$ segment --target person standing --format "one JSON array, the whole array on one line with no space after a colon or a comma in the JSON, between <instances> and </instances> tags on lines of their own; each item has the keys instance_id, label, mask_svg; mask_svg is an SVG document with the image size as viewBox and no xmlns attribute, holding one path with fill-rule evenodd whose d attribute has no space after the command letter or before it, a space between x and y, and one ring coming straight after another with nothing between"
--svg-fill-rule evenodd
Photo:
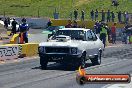
<instances>
[{"instance_id":1,"label":"person standing","mask_svg":"<svg viewBox=\"0 0 132 88\"><path fill-rule=\"evenodd\" d=\"M107 22L110 22L111 15L110 14L110 10L108 10L107 15Z\"/></svg>"},{"instance_id":2,"label":"person standing","mask_svg":"<svg viewBox=\"0 0 132 88\"><path fill-rule=\"evenodd\" d=\"M121 22L121 11L119 11L118 14L118 22Z\"/></svg>"},{"instance_id":3,"label":"person standing","mask_svg":"<svg viewBox=\"0 0 132 88\"><path fill-rule=\"evenodd\" d=\"M114 44L116 44L116 24L115 22L111 28L111 30L112 42Z\"/></svg>"},{"instance_id":4,"label":"person standing","mask_svg":"<svg viewBox=\"0 0 132 88\"><path fill-rule=\"evenodd\" d=\"M22 43L26 42L24 43L28 43L28 35L29 27L25 18L24 18L20 21L22 21L22 24L19 25L20 37L20 43L24 44Z\"/></svg>"},{"instance_id":5,"label":"person standing","mask_svg":"<svg viewBox=\"0 0 132 88\"><path fill-rule=\"evenodd\" d=\"M13 20L11 24L12 26L12 33L13 35L16 34L16 25L18 24L15 19L14 17Z\"/></svg>"},{"instance_id":6,"label":"person standing","mask_svg":"<svg viewBox=\"0 0 132 88\"><path fill-rule=\"evenodd\" d=\"M127 11L126 14L126 19L125 23L128 24L129 19L129 15Z\"/></svg>"},{"instance_id":7,"label":"person standing","mask_svg":"<svg viewBox=\"0 0 132 88\"><path fill-rule=\"evenodd\" d=\"M85 13L83 9L81 12L81 20L84 21Z\"/></svg>"},{"instance_id":8,"label":"person standing","mask_svg":"<svg viewBox=\"0 0 132 88\"><path fill-rule=\"evenodd\" d=\"M110 42L110 28L109 28L107 23L105 23L105 27L107 31L107 39L108 41L106 42Z\"/></svg>"},{"instance_id":9,"label":"person standing","mask_svg":"<svg viewBox=\"0 0 132 88\"><path fill-rule=\"evenodd\" d=\"M101 13L102 15L102 20L104 23L105 19L105 13L103 9Z\"/></svg>"},{"instance_id":10,"label":"person standing","mask_svg":"<svg viewBox=\"0 0 132 88\"><path fill-rule=\"evenodd\" d=\"M95 15L95 21L98 20L98 10L96 8Z\"/></svg>"},{"instance_id":11,"label":"person standing","mask_svg":"<svg viewBox=\"0 0 132 88\"><path fill-rule=\"evenodd\" d=\"M99 32L99 27L98 29L99 25L99 22L97 21L94 26L94 31L97 35Z\"/></svg>"},{"instance_id":12,"label":"person standing","mask_svg":"<svg viewBox=\"0 0 132 88\"><path fill-rule=\"evenodd\" d=\"M4 22L4 26L6 30L8 27L8 23L7 18L5 18Z\"/></svg>"},{"instance_id":13,"label":"person standing","mask_svg":"<svg viewBox=\"0 0 132 88\"><path fill-rule=\"evenodd\" d=\"M64 27L68 28L72 28L73 26L71 20L68 20L68 24Z\"/></svg>"},{"instance_id":14,"label":"person standing","mask_svg":"<svg viewBox=\"0 0 132 88\"><path fill-rule=\"evenodd\" d=\"M126 21L126 12L124 10L123 15L124 19L123 20L124 24Z\"/></svg>"},{"instance_id":15,"label":"person standing","mask_svg":"<svg viewBox=\"0 0 132 88\"><path fill-rule=\"evenodd\" d=\"M106 45L106 43L107 31L107 30L104 24L103 23L100 31L100 39L103 43L104 45L104 49Z\"/></svg>"},{"instance_id":16,"label":"person standing","mask_svg":"<svg viewBox=\"0 0 132 88\"><path fill-rule=\"evenodd\" d=\"M112 22L114 22L115 16L114 12L113 11L111 12Z\"/></svg>"},{"instance_id":17,"label":"person standing","mask_svg":"<svg viewBox=\"0 0 132 88\"><path fill-rule=\"evenodd\" d=\"M52 22L49 18L49 21L47 23L47 27L52 26Z\"/></svg>"},{"instance_id":18,"label":"person standing","mask_svg":"<svg viewBox=\"0 0 132 88\"><path fill-rule=\"evenodd\" d=\"M10 25L10 18L8 16L7 21L8 25Z\"/></svg>"},{"instance_id":19,"label":"person standing","mask_svg":"<svg viewBox=\"0 0 132 88\"><path fill-rule=\"evenodd\" d=\"M78 9L76 10L74 10L74 17L76 21L78 17Z\"/></svg>"},{"instance_id":20,"label":"person standing","mask_svg":"<svg viewBox=\"0 0 132 88\"><path fill-rule=\"evenodd\" d=\"M78 26L77 21L74 21L73 26L73 28L78 28Z\"/></svg>"},{"instance_id":21,"label":"person standing","mask_svg":"<svg viewBox=\"0 0 132 88\"><path fill-rule=\"evenodd\" d=\"M94 12L93 9L90 13L92 21L94 20Z\"/></svg>"}]
</instances>

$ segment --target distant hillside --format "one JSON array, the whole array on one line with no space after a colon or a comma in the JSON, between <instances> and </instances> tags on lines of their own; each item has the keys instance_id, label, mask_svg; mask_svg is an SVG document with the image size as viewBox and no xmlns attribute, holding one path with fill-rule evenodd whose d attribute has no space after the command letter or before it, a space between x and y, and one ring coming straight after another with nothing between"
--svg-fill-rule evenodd
<instances>
[{"instance_id":1,"label":"distant hillside","mask_svg":"<svg viewBox=\"0 0 132 88\"><path fill-rule=\"evenodd\" d=\"M100 12L103 8L106 12L109 8L112 11L116 12L120 10L123 12L123 11L127 11L131 13L132 13L132 0L118 0L119 2L119 6L117 8L112 6L111 5L111 0L0 0L0 14L3 15L5 10L5 15L9 15L22 16L39 16L37 15L44 17L52 17L53 19L53 11L54 13L55 9L60 13L60 17L63 18L69 18L71 11L72 13L74 9L78 8L79 10L79 15L82 9L84 9L86 14L86 19L88 19L90 18L89 14L92 8L93 10L98 9ZM79 16L80 18L80 15Z\"/></svg>"}]
</instances>

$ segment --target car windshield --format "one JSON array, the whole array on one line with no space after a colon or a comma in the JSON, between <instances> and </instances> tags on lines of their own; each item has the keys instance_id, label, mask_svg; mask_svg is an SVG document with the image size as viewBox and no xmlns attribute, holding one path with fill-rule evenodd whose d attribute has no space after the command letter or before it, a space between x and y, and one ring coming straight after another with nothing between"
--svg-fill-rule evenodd
<instances>
[{"instance_id":1,"label":"car windshield","mask_svg":"<svg viewBox=\"0 0 132 88\"><path fill-rule=\"evenodd\" d=\"M84 39L84 34L83 30L58 30L55 34L55 36L61 35L70 36L72 40L73 39L80 40Z\"/></svg>"}]
</instances>

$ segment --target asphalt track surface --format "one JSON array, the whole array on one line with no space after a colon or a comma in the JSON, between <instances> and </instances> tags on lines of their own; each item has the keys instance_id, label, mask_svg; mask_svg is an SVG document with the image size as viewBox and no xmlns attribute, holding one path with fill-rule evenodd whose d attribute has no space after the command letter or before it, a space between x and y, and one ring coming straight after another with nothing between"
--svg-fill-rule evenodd
<instances>
[{"instance_id":1,"label":"asphalt track surface","mask_svg":"<svg viewBox=\"0 0 132 88\"><path fill-rule=\"evenodd\" d=\"M108 84L87 84L83 86L78 85L76 82L76 71L68 70L67 70L59 64L53 63L49 63L48 65L48 69L46 70L41 70L40 68L39 61L39 57L38 59L34 59L22 61L15 63L9 63L1 64L0 67L0 88L101 88L107 85ZM90 61L87 62L87 65L86 70L88 74L93 74L91 73L98 74L109 74L114 73L118 74L127 73L132 74L132 45L119 45L121 44L117 45L106 48L105 52L103 54L102 63L101 65L93 66L92 65Z\"/></svg>"}]
</instances>

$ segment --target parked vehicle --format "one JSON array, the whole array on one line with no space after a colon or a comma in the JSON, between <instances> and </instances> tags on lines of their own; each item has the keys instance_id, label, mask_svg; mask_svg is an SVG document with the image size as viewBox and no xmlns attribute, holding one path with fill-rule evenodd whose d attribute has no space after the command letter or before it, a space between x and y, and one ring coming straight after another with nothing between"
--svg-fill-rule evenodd
<instances>
[{"instance_id":1,"label":"parked vehicle","mask_svg":"<svg viewBox=\"0 0 132 88\"><path fill-rule=\"evenodd\" d=\"M59 29L65 28L65 26L50 26L47 28L42 30L45 30L41 33L46 34L52 34L52 32L54 32Z\"/></svg>"}]
</instances>

